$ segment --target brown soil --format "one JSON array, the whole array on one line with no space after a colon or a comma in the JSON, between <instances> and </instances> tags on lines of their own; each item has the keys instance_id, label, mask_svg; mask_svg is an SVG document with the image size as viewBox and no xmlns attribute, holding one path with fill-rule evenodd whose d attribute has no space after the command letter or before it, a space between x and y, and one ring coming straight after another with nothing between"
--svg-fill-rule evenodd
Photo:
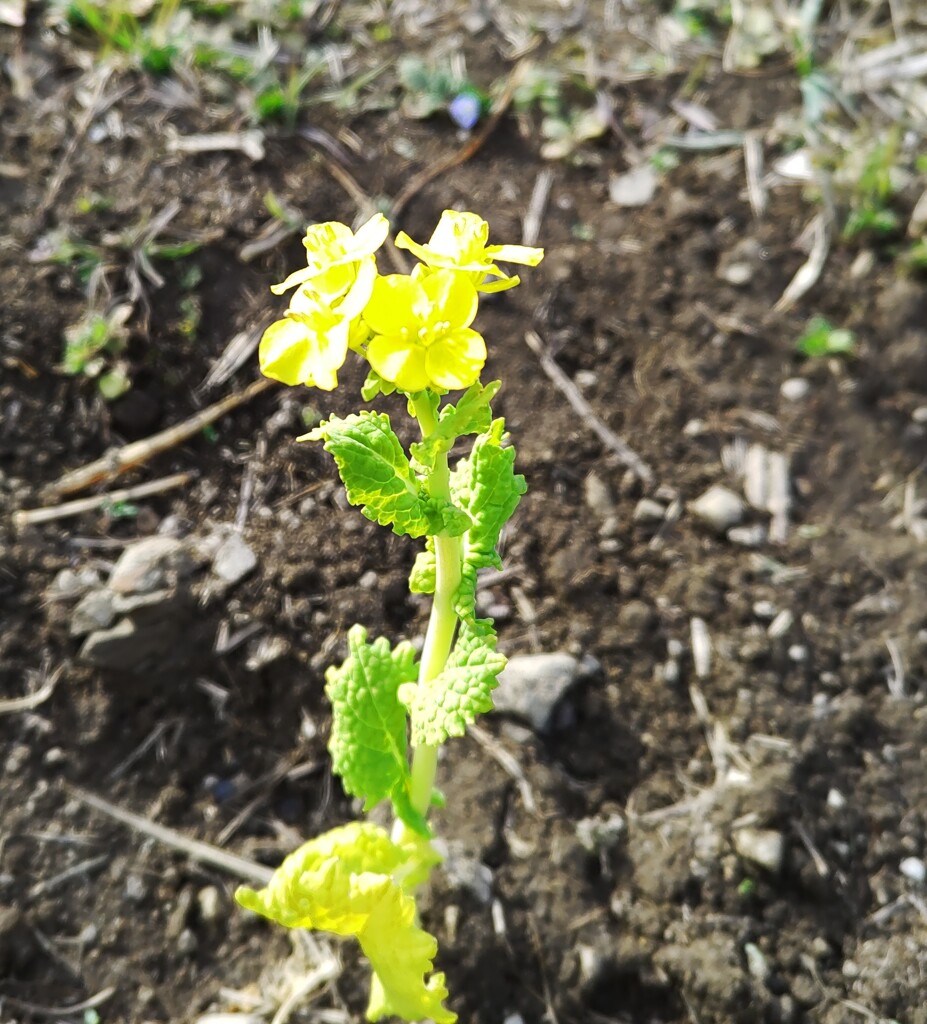
<instances>
[{"instance_id":1,"label":"brown soil","mask_svg":"<svg viewBox=\"0 0 927 1024\"><path fill-rule=\"evenodd\" d=\"M492 352L488 374L506 382L499 400L530 487L505 541L506 576L491 596L512 611L498 626L507 655L563 649L597 657L603 673L571 697L572 721L544 739L491 716L483 724L522 767L538 804L531 814L508 773L472 738L452 743L442 766L440 833L492 869L496 912L438 877L423 910L462 1021L610 1020L660 1024L927 1022L927 918L922 889L899 866L927 854L925 544L896 519L924 461L927 352L925 289L879 253L863 277L850 272L857 251L837 244L814 291L789 315L770 311L806 255L795 244L813 211L795 189L775 189L761 221L747 203L740 150L683 160L644 208L623 211L607 202L606 170L624 168L618 141L602 140L597 169L552 165L555 179L540 238L548 259L480 315ZM103 1021L192 1021L212 1006L230 1007L221 989L266 989L268 972L292 952L286 935L234 908L233 881L87 809L66 788L76 784L192 837L215 843L242 810L241 824L222 840L229 849L272 865L300 841L355 815L328 768L322 673L355 620L393 639L421 635L427 610L404 591L415 548L342 508L325 452L294 442L303 405L323 414L356 407L357 366L337 396L274 389L130 479L194 469L199 479L181 493L145 501L134 520L92 514L14 535L5 514L0 531L0 695L20 696L40 674L62 673L52 696L33 711L0 718L0 1018L31 1021L30 1007L74 1004L112 986ZM253 360L205 399L198 386L235 331L271 319L280 304L265 289L300 259L298 239L247 266L236 255L266 217L260 198L271 187L309 220L354 219L358 209L299 137L270 138L266 158L252 165L240 154L171 155L164 130L218 131L206 110L165 113L141 75L121 76L123 135L66 147L81 117L62 47L32 25L3 51L29 61L40 95L26 103L1 81L3 233L0 243L0 508L33 505L42 486L121 441L154 432L254 378ZM235 520L246 472L253 486L244 532L260 567L158 665L138 674L97 673L80 664L66 624L69 606L46 597L61 568L108 567L124 545L174 515L192 531ZM61 332L86 306L73 272L26 258L43 233L63 224L94 240L178 199L177 231L209 231L209 243L184 264L159 264L165 287L148 288L148 328L136 322L129 352L136 385L121 402L107 406L91 381L58 373ZM446 206L478 210L499 240L515 240L538 171L537 142L507 118L473 158L427 187L409 205L399 226L422 239ZM721 452L741 440L789 455L794 504L787 540L750 549L708 531L686 505L714 483L740 488ZM372 196L395 195L411 174L459 145L447 120L411 123L396 112L356 115L312 111L321 128L351 127L364 146L355 174ZM702 100L732 128L761 128L796 103L792 79L707 73ZM535 328L602 419L652 466L656 482L645 488L619 465L546 377L522 335ZM803 362L793 342L815 311L856 331L861 347L851 362ZM255 672L246 666L257 638L220 657L211 646L220 619L287 640L290 654ZM633 134L645 109L666 114L681 77L622 86L619 111ZM743 828L780 831L786 854L778 875L750 864L733 846ZM579 819L616 813L628 824L618 845L596 856L576 839ZM348 948L344 975L313 1007L363 1009L363 966ZM178 331L182 270L197 265L203 324L194 342ZM705 621L714 651L710 676L696 679L688 652L692 617ZM718 265L755 242L752 278L739 288L718 277ZM675 521L634 521L642 496L679 509ZM113 200L106 212L75 214L77 197L96 191ZM781 382L797 375L812 385L800 402L780 397ZM585 500L591 474L607 484L612 507ZM788 609L794 621L783 636L768 636L769 617ZM205 920L197 894L218 887L219 911ZM40 207L62 159L68 171L47 212ZM678 678L664 671L671 641L683 644ZM740 774L734 781L713 761L708 739ZM415 144L411 163L391 148L399 134ZM699 720L689 687L703 694L711 721Z\"/></svg>"}]
</instances>

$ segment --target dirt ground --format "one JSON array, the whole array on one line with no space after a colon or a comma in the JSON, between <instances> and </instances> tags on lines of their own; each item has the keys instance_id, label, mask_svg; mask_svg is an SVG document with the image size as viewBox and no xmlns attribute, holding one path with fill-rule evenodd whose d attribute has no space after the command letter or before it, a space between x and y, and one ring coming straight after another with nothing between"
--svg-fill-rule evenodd
<instances>
[{"instance_id":1,"label":"dirt ground","mask_svg":"<svg viewBox=\"0 0 927 1024\"><path fill-rule=\"evenodd\" d=\"M506 573L487 588L506 655L564 651L596 658L602 671L574 689L547 736L500 715L483 720L491 742L454 741L442 763L440 833L492 883L489 895L439 874L422 912L462 1021L663 1024L851 1024L860 1020L927 1024L927 707L927 613L921 472L927 453L927 292L881 248L835 242L818 283L789 310L774 307L807 256L800 237L817 209L796 185L774 184L761 217L749 204L742 147L681 154L645 205L624 208L609 200L609 173L628 170L628 150L691 93L727 129L755 133L770 161L781 151L773 126L800 102L790 62L775 58L757 72L725 72L715 55L664 74L604 85L620 129L590 144L590 166L542 160L533 116L507 114L473 155L419 190L393 225L422 240L447 206L480 212L499 241L518 241L539 173L553 174L538 237L547 259L479 315L492 352L486 377L505 381L499 400L530 487L505 540ZM217 387L203 389L204 377L236 332L261 330L283 307L266 289L301 260L298 234L246 264L239 252L268 218L261 199L270 188L306 221L357 219L359 205L300 134L268 130L265 154L175 152L172 137L247 127L210 101L171 104L166 81L129 68L100 81L69 39L33 14L21 30L0 29L4 73L0 79L0 697L10 701L56 681L47 700L0 715L0 1020L122 1021L269 1020L312 951L234 906L236 878L95 811L74 794L77 786L169 828L272 867L301 840L356 815L328 770L323 668L343 656L345 631L356 620L393 641L422 635L428 609L404 589L416 547L342 508L328 456L294 440L307 417L356 408L359 366L336 395L273 387L122 479L128 485L190 470L196 479L125 514L111 508L14 532L11 513L40 504L41 488L119 444L156 433L257 378L253 356ZM107 572L127 544L158 531L202 536L237 521L258 565L219 600L186 618L137 672L84 665L60 591L62 570ZM161 288L144 277L127 353L134 387L114 403L102 400L92 379L60 373L62 333L87 307L77 270L33 256L54 227L96 241L176 202L169 235L203 242L184 260L156 262ZM446 116L413 122L401 110L360 111L315 106L303 123L358 144L349 171L369 197L395 197L414 174L465 145ZM714 484L743 495L743 469L771 458L788 476L784 505L771 513L749 506L735 535L712 529L691 504ZM523 338L533 329L600 418L653 469L649 483L630 471L573 409ZM358 1020L365 1001L364 965L348 946L339 976L292 1010L292 1021ZM859 345L852 359L803 359L794 344L812 313L854 330ZM475 36L441 20L432 31L458 31L471 75L486 82L513 67L491 23ZM380 60L430 45L398 16ZM113 247L110 288L125 293L132 256ZM610 839L591 850L579 822L612 820ZM181 329L183 296L193 295L203 314L194 336ZM492 746L515 758L533 801L493 754ZM534 58L559 51L544 34ZM108 200L88 210L77 201L93 193ZM81 102L99 81L92 117Z\"/></svg>"}]
</instances>

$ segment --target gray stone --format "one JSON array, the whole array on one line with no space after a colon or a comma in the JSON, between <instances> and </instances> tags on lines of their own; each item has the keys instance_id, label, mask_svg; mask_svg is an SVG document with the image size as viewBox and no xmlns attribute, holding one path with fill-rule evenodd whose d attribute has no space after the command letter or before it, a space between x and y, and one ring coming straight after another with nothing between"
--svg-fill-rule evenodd
<instances>
[{"instance_id":1,"label":"gray stone","mask_svg":"<svg viewBox=\"0 0 927 1024\"><path fill-rule=\"evenodd\" d=\"M738 524L743 518L745 506L743 500L735 493L722 485L714 485L689 505L690 509L694 515L718 532L722 533Z\"/></svg>"},{"instance_id":2,"label":"gray stone","mask_svg":"<svg viewBox=\"0 0 927 1024\"><path fill-rule=\"evenodd\" d=\"M662 522L666 516L666 507L661 503L649 498L643 498L637 503L632 516L634 522Z\"/></svg>"},{"instance_id":3,"label":"gray stone","mask_svg":"<svg viewBox=\"0 0 927 1024\"><path fill-rule=\"evenodd\" d=\"M113 610L120 615L129 615L136 624L158 621L177 613L182 605L178 593L175 589L164 589L148 593L129 595L116 595L113 600Z\"/></svg>"},{"instance_id":4,"label":"gray stone","mask_svg":"<svg viewBox=\"0 0 927 1024\"><path fill-rule=\"evenodd\" d=\"M110 629L93 631L87 636L79 653L79 659L102 669L126 671L139 669L150 663L164 660L167 652L173 653L178 644L177 623L156 623L141 627L128 618L122 618Z\"/></svg>"},{"instance_id":5,"label":"gray stone","mask_svg":"<svg viewBox=\"0 0 927 1024\"><path fill-rule=\"evenodd\" d=\"M215 554L212 569L213 573L223 581L231 585L238 582L254 570L257 565L257 558L254 552L238 533L231 533L219 546Z\"/></svg>"},{"instance_id":6,"label":"gray stone","mask_svg":"<svg viewBox=\"0 0 927 1024\"><path fill-rule=\"evenodd\" d=\"M85 594L73 611L70 623L70 635L74 637L83 636L96 630L105 629L111 626L115 619L116 613L113 594L105 589L97 589Z\"/></svg>"},{"instance_id":7,"label":"gray stone","mask_svg":"<svg viewBox=\"0 0 927 1024\"><path fill-rule=\"evenodd\" d=\"M740 526L731 528L727 533L727 536L730 541L741 546L753 548L758 547L765 543L767 536L767 528L761 524L756 524L749 526Z\"/></svg>"},{"instance_id":8,"label":"gray stone","mask_svg":"<svg viewBox=\"0 0 927 1024\"><path fill-rule=\"evenodd\" d=\"M785 850L785 836L777 830L746 827L734 831L733 842L735 850L742 858L760 866L773 873L778 873L783 865Z\"/></svg>"},{"instance_id":9,"label":"gray stone","mask_svg":"<svg viewBox=\"0 0 927 1024\"><path fill-rule=\"evenodd\" d=\"M493 897L493 874L490 868L475 857L468 856L454 844L449 844L442 867L445 875L452 887L469 893L482 906L489 906Z\"/></svg>"},{"instance_id":10,"label":"gray stone","mask_svg":"<svg viewBox=\"0 0 927 1024\"><path fill-rule=\"evenodd\" d=\"M493 693L495 709L515 715L527 721L539 733L549 732L555 724L558 707L575 685L601 671L599 663L588 654L581 660L565 652L551 653L511 657L499 678L499 686Z\"/></svg>"},{"instance_id":11,"label":"gray stone","mask_svg":"<svg viewBox=\"0 0 927 1024\"><path fill-rule=\"evenodd\" d=\"M144 539L125 549L112 571L108 584L110 590L118 594L130 594L147 593L164 589L174 578L191 573L193 562L189 552L181 541L174 537L153 536Z\"/></svg>"},{"instance_id":12,"label":"gray stone","mask_svg":"<svg viewBox=\"0 0 927 1024\"><path fill-rule=\"evenodd\" d=\"M807 378L797 377L785 379L780 387L780 393L785 400L793 402L797 402L806 397L810 390L811 384Z\"/></svg>"},{"instance_id":13,"label":"gray stone","mask_svg":"<svg viewBox=\"0 0 927 1024\"><path fill-rule=\"evenodd\" d=\"M216 886L209 885L200 890L197 894L197 902L200 919L206 923L211 923L217 920L220 915L221 909L221 902L219 890Z\"/></svg>"},{"instance_id":14,"label":"gray stone","mask_svg":"<svg viewBox=\"0 0 927 1024\"><path fill-rule=\"evenodd\" d=\"M603 519L605 519L614 512L615 502L609 486L599 475L591 471L584 480L584 493L585 501L590 510Z\"/></svg>"},{"instance_id":15,"label":"gray stone","mask_svg":"<svg viewBox=\"0 0 927 1024\"><path fill-rule=\"evenodd\" d=\"M47 597L51 600L68 600L77 598L99 585L100 579L96 571L90 568L83 568L76 571L66 567L56 575L47 593Z\"/></svg>"}]
</instances>

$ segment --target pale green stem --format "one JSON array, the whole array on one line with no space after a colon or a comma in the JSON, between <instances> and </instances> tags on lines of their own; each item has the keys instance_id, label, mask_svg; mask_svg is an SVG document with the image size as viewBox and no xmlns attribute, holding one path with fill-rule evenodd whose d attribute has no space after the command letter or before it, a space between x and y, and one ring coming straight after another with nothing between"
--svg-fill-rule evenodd
<instances>
[{"instance_id":1,"label":"pale green stem","mask_svg":"<svg viewBox=\"0 0 927 1024\"><path fill-rule=\"evenodd\" d=\"M420 662L419 685L424 685L438 676L444 668L453 645L457 624L455 597L461 581L462 546L459 537L451 537L442 532L434 537L436 564L436 584L433 603ZM437 767L438 747L423 745L414 748L411 773L411 804L416 811L426 816L430 807ZM449 468L446 452L437 457L434 468L426 481L426 486L431 497L450 499ZM430 406L424 397L412 399L423 437L434 431L436 422Z\"/></svg>"}]
</instances>

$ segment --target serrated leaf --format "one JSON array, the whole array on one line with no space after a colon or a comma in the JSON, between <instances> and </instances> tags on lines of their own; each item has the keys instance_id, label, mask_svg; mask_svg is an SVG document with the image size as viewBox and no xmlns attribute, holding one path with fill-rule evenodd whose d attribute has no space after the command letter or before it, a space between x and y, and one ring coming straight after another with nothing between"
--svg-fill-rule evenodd
<instances>
[{"instance_id":1,"label":"serrated leaf","mask_svg":"<svg viewBox=\"0 0 927 1024\"><path fill-rule=\"evenodd\" d=\"M412 810L409 798L410 773L407 756L406 713L397 696L398 687L417 678L415 654L411 644L401 642L394 650L382 636L369 645L364 627L354 625L348 633L349 656L340 667L331 667L326 674L326 693L332 705L332 724L329 746L334 772L340 776L346 793L364 799L366 811L385 799L390 799L399 818L418 831L427 832L423 817Z\"/></svg>"},{"instance_id":2,"label":"serrated leaf","mask_svg":"<svg viewBox=\"0 0 927 1024\"><path fill-rule=\"evenodd\" d=\"M505 656L496 651L496 637L489 620L462 621L457 641L444 669L436 678L426 683L410 683L400 686L398 697L409 709L411 741L414 746L426 745L437 746L445 742L449 737L462 736L478 715L490 711L493 706L491 692L497 685L497 677L506 664Z\"/></svg>"},{"instance_id":3,"label":"serrated leaf","mask_svg":"<svg viewBox=\"0 0 927 1024\"><path fill-rule=\"evenodd\" d=\"M461 461L451 475L451 491L454 502L470 516L473 524L464 536L462 580L458 593L457 612L463 619L473 619L478 569L501 565L497 547L502 528L511 517L527 487L524 476L514 473L515 448L503 447L504 421L496 418L488 431L478 437L469 457Z\"/></svg>"},{"instance_id":4,"label":"serrated leaf","mask_svg":"<svg viewBox=\"0 0 927 1024\"><path fill-rule=\"evenodd\" d=\"M421 870L415 859L423 851L420 846L403 847L393 843L383 829L368 823L356 823L334 830L307 843L287 858L261 891L240 887L235 897L242 906L289 927L321 929L342 936L356 936L374 971L367 1014L369 1021L391 1014L412 1022L429 1018L437 1024L453 1024L457 1016L442 1005L447 996L443 973L432 973L437 946L435 938L417 926L415 901L395 876L420 877Z\"/></svg>"},{"instance_id":5,"label":"serrated leaf","mask_svg":"<svg viewBox=\"0 0 927 1024\"><path fill-rule=\"evenodd\" d=\"M432 538L428 538L426 550L418 554L415 561L410 576L409 585L411 593L433 594L436 587L436 563L434 547Z\"/></svg>"},{"instance_id":6,"label":"serrated leaf","mask_svg":"<svg viewBox=\"0 0 927 1024\"><path fill-rule=\"evenodd\" d=\"M431 471L439 454L449 451L458 437L470 434L480 434L490 429L492 418L490 403L501 386L501 381L494 381L484 385L478 382L471 386L454 405L445 405L441 410L435 430L421 441L411 445L410 449L414 462L424 471Z\"/></svg>"},{"instance_id":7,"label":"serrated leaf","mask_svg":"<svg viewBox=\"0 0 927 1024\"><path fill-rule=\"evenodd\" d=\"M395 533L417 537L434 532L434 512L429 506L400 442L391 427L389 417L382 413L364 411L342 419L335 416L298 440L323 440L325 449L334 457L350 503L361 507L364 515L383 526L391 526Z\"/></svg>"}]
</instances>

